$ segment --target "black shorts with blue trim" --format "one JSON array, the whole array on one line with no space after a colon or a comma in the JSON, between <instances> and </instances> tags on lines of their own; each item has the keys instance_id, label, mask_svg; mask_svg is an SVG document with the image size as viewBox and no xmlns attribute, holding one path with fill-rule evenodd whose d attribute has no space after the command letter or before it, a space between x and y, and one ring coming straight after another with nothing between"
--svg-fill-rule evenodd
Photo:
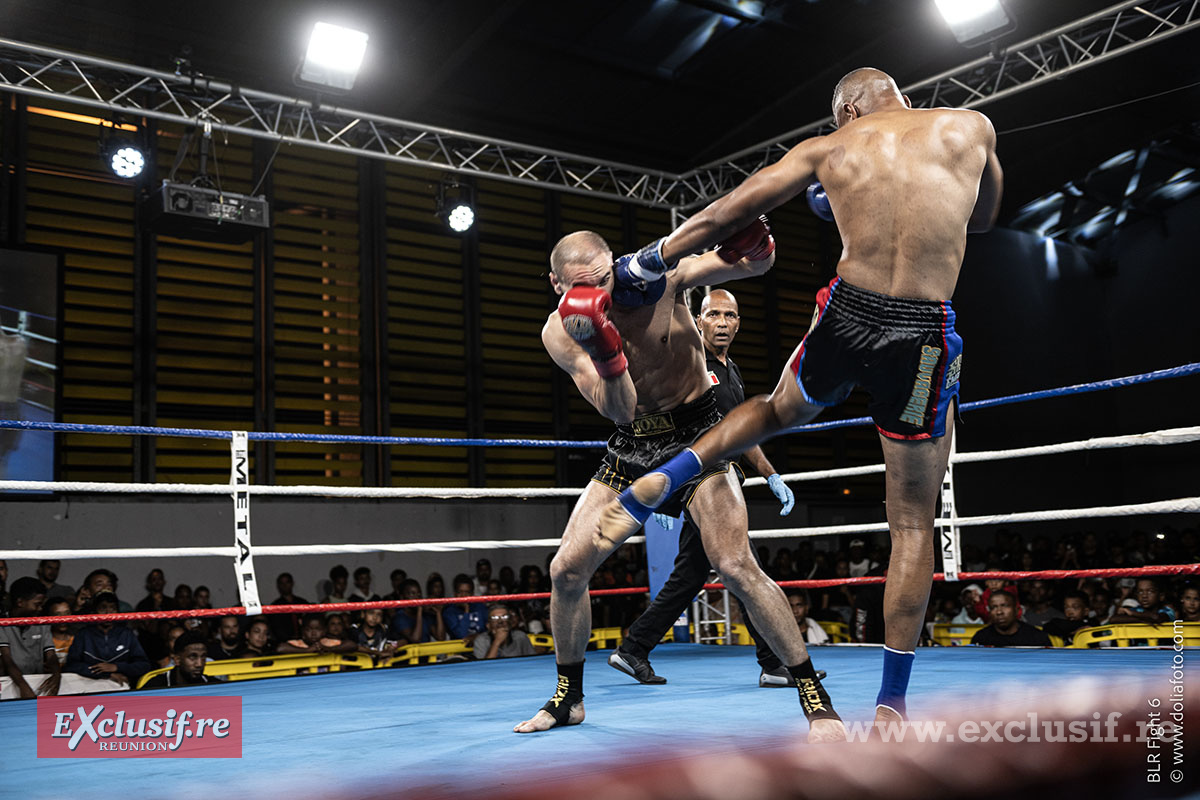
<instances>
[{"instance_id":1,"label":"black shorts with blue trim","mask_svg":"<svg viewBox=\"0 0 1200 800\"><path fill-rule=\"evenodd\" d=\"M607 452L600 467L592 479L621 493L635 480L681 452L721 419L722 415L717 406L715 390L710 389L700 398L667 411L639 416L629 425L619 425L607 444ZM696 488L709 477L729 471L730 461L721 460L678 488L656 511L671 516L678 516L691 500Z\"/></svg>"},{"instance_id":2,"label":"black shorts with blue trim","mask_svg":"<svg viewBox=\"0 0 1200 800\"><path fill-rule=\"evenodd\" d=\"M962 339L954 330L955 314L949 302L898 298L862 289L837 278L819 292L812 324L790 366L806 401L815 405L832 406L843 402L856 385L865 388L870 396L869 412L881 435L896 439L922 439L944 437L949 404L958 397L962 355Z\"/></svg>"}]
</instances>

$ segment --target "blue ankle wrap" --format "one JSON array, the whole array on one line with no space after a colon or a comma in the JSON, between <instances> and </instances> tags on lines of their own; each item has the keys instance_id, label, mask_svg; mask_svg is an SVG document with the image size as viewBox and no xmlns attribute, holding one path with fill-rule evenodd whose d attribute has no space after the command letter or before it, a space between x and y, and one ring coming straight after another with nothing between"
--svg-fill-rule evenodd
<instances>
[{"instance_id":1,"label":"blue ankle wrap","mask_svg":"<svg viewBox=\"0 0 1200 800\"><path fill-rule=\"evenodd\" d=\"M665 475L668 481L668 487L663 496L664 501L677 488L701 473L702 465L699 458L692 450L685 449L649 474L656 472ZM652 507L639 502L633 495L630 487L623 491L619 497L620 504L637 522L644 522L662 502Z\"/></svg>"},{"instance_id":2,"label":"blue ankle wrap","mask_svg":"<svg viewBox=\"0 0 1200 800\"><path fill-rule=\"evenodd\" d=\"M883 705L893 709L902 716L906 716L906 693L911 671L915 657L915 652L900 651L885 647L881 687L876 701L876 705Z\"/></svg>"}]
</instances>

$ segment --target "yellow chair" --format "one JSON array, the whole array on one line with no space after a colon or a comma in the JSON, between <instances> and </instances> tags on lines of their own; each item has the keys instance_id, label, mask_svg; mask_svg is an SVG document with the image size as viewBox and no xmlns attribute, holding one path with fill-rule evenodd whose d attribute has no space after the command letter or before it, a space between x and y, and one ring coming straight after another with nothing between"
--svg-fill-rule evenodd
<instances>
[{"instance_id":1,"label":"yellow chair","mask_svg":"<svg viewBox=\"0 0 1200 800\"><path fill-rule=\"evenodd\" d=\"M1200 646L1200 623L1166 623L1157 625L1134 623L1090 627L1077 630L1070 647L1084 649L1110 646L1121 647L1131 646L1131 642L1137 642L1155 646L1174 646L1176 633L1181 637L1181 646Z\"/></svg>"},{"instance_id":2,"label":"yellow chair","mask_svg":"<svg viewBox=\"0 0 1200 800\"><path fill-rule=\"evenodd\" d=\"M932 639L936 644L944 646L958 646L969 645L974 634L986 626L982 624L933 623Z\"/></svg>"},{"instance_id":3,"label":"yellow chair","mask_svg":"<svg viewBox=\"0 0 1200 800\"><path fill-rule=\"evenodd\" d=\"M205 664L204 675L222 680L236 681L350 670L372 669L374 665L371 656L360 653L325 653L312 655L301 653L259 657L209 661ZM146 673L138 680L136 688L142 688L151 678L169 671L174 667L169 666Z\"/></svg>"},{"instance_id":4,"label":"yellow chair","mask_svg":"<svg viewBox=\"0 0 1200 800\"><path fill-rule=\"evenodd\" d=\"M819 624L829 637L830 643L847 643L851 641L849 630L849 626L843 622L836 622L818 621Z\"/></svg>"}]
</instances>

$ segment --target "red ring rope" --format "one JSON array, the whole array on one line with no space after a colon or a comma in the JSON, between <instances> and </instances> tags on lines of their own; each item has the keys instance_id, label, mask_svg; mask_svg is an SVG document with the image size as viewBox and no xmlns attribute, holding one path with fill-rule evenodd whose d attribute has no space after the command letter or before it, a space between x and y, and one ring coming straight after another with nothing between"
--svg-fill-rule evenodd
<instances>
[{"instance_id":1,"label":"red ring rope","mask_svg":"<svg viewBox=\"0 0 1200 800\"><path fill-rule=\"evenodd\" d=\"M521 601L552 598L550 592L486 596L472 596L468 598L429 598L402 600L263 606L261 614L299 614L412 607ZM1017 580L1051 580L1071 578L1090 578L1162 576L1200 574L1200 563L1176 565L1155 565L1132 568L1105 568L1070 570L970 572L959 573L958 582L994 579ZM0 626L84 623L217 617L231 615L243 617L246 613L244 606L222 608L122 613L0 618ZM856 578L782 581L777 584L784 588L821 588L845 585L882 584L887 576L868 576ZM590 590L590 596L611 596L644 594L650 592L648 587L617 588ZM717 590L726 588L722 583L704 584L704 589ZM934 582L945 580L944 573L934 573Z\"/></svg>"}]
</instances>

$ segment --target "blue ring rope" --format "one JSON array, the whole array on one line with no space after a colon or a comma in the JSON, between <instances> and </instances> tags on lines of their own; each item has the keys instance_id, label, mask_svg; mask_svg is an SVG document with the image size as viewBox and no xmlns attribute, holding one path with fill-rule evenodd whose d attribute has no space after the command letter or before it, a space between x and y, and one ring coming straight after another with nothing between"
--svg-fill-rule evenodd
<instances>
[{"instance_id":1,"label":"blue ring rope","mask_svg":"<svg viewBox=\"0 0 1200 800\"><path fill-rule=\"evenodd\" d=\"M248 432L248 439L252 441L296 441L347 444L452 446L464 447L479 446L589 448L606 447L607 441L568 441L562 440L423 437L395 437L275 432ZM1119 378L1031 392L961 404L963 411L1106 390L1166 379L1200 374L1200 361L1172 368ZM190 438L232 439L232 432L192 428L175 428L6 420L0 419L0 429L43 430L68 433L118 434L131 435L155 435ZM869 416L808 424L790 429L786 433L827 430L873 423Z\"/></svg>"}]
</instances>

